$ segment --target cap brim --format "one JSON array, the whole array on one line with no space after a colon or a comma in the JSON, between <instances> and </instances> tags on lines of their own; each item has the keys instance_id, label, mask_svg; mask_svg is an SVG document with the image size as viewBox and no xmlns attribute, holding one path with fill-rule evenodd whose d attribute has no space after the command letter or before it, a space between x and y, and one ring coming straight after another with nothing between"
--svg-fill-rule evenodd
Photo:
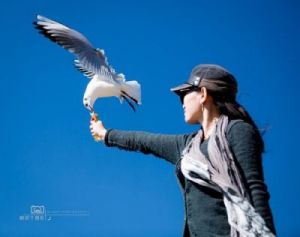
<instances>
[{"instance_id":1,"label":"cap brim","mask_svg":"<svg viewBox=\"0 0 300 237\"><path fill-rule=\"evenodd\" d=\"M183 84L170 89L171 91L177 94L180 94L184 92L188 89L192 87L193 87L193 85L185 83Z\"/></svg>"}]
</instances>

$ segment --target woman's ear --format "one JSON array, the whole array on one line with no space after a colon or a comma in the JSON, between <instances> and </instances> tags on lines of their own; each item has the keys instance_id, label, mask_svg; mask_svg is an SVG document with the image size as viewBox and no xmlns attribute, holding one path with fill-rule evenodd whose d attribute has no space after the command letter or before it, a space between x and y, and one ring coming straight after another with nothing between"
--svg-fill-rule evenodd
<instances>
[{"instance_id":1,"label":"woman's ear","mask_svg":"<svg viewBox=\"0 0 300 237\"><path fill-rule=\"evenodd\" d=\"M201 87L200 92L200 103L204 103L207 99L207 91L206 87Z\"/></svg>"}]
</instances>

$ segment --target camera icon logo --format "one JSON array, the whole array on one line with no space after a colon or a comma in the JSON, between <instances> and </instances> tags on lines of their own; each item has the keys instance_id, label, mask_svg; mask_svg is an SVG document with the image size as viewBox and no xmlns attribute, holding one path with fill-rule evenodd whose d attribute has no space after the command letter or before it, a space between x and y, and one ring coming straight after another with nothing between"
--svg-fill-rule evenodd
<instances>
[{"instance_id":1,"label":"camera icon logo","mask_svg":"<svg viewBox=\"0 0 300 237\"><path fill-rule=\"evenodd\" d=\"M32 205L30 209L31 210L31 214L35 216L38 215L45 215L45 206L43 205L38 206L40 205Z\"/></svg>"}]
</instances>

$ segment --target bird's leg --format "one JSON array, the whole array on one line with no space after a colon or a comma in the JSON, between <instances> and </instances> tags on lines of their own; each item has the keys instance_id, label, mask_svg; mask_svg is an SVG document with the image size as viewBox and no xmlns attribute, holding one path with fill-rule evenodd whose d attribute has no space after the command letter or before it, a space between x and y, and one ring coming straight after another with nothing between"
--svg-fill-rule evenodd
<instances>
[{"instance_id":1,"label":"bird's leg","mask_svg":"<svg viewBox=\"0 0 300 237\"><path fill-rule=\"evenodd\" d=\"M122 89L121 93L126 96L132 100L137 104L138 104L138 101L134 98L128 94L124 91Z\"/></svg>"},{"instance_id":2,"label":"bird's leg","mask_svg":"<svg viewBox=\"0 0 300 237\"><path fill-rule=\"evenodd\" d=\"M136 110L133 103L124 95L122 95L122 96L129 105L133 110L135 113Z\"/></svg>"},{"instance_id":3,"label":"bird's leg","mask_svg":"<svg viewBox=\"0 0 300 237\"><path fill-rule=\"evenodd\" d=\"M134 104L129 100L131 99L134 103L138 104L138 101L134 98L129 95L124 91L122 89L121 93L121 97L125 99L125 100L133 110L135 112L136 110Z\"/></svg>"}]
</instances>

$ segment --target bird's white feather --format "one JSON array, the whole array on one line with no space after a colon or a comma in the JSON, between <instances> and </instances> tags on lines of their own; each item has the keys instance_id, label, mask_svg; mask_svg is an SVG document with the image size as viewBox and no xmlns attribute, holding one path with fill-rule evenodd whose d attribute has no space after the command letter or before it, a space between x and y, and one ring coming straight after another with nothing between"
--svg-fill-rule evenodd
<instances>
[{"instance_id":1,"label":"bird's white feather","mask_svg":"<svg viewBox=\"0 0 300 237\"><path fill-rule=\"evenodd\" d=\"M103 49L94 48L87 38L79 32L51 19L38 15L37 20L34 24L40 33L69 51L76 55L77 59L74 61L75 67L81 71L86 76L91 79L84 94L84 103L87 108L92 108L97 98L114 96L119 97L121 102L124 98L128 102L131 107L133 107L131 100L138 104L141 104L141 89L139 83L135 81L130 81L126 82L125 76L121 73L117 74L115 70L109 65L107 58Z\"/></svg>"}]
</instances>

